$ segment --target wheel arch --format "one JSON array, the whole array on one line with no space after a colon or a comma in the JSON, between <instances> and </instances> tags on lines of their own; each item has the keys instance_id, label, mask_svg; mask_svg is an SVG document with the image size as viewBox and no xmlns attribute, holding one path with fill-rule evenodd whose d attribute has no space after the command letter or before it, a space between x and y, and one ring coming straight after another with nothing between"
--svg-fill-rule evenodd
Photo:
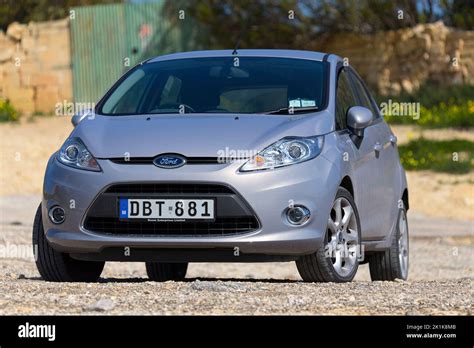
<instances>
[{"instance_id":1,"label":"wheel arch","mask_svg":"<svg viewBox=\"0 0 474 348\"><path fill-rule=\"evenodd\" d=\"M339 186L344 188L349 191L354 199L355 201L353 182L352 184L352 179L347 175L345 176L344 176L339 185Z\"/></svg>"},{"instance_id":2,"label":"wheel arch","mask_svg":"<svg viewBox=\"0 0 474 348\"><path fill-rule=\"evenodd\" d=\"M406 210L408 211L409 209L409 197L408 190L409 189L405 188L402 195L402 198L401 198L404 204Z\"/></svg>"}]
</instances>

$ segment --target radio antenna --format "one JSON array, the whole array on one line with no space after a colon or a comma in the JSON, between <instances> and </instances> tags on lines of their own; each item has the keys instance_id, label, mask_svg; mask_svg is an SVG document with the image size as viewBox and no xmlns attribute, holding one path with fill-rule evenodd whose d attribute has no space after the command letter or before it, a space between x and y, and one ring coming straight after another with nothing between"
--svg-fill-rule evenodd
<instances>
[{"instance_id":1,"label":"radio antenna","mask_svg":"<svg viewBox=\"0 0 474 348\"><path fill-rule=\"evenodd\" d=\"M238 50L243 36L246 35L249 22L249 20L245 21L242 20L241 23L241 29L237 38L236 44L232 53L232 55L236 55L238 54L237 50Z\"/></svg>"}]
</instances>

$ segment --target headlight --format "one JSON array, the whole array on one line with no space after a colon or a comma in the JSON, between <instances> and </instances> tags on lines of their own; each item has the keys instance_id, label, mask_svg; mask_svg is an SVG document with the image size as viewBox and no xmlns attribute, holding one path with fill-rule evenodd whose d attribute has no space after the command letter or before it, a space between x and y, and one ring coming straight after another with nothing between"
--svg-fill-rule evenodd
<instances>
[{"instance_id":1,"label":"headlight","mask_svg":"<svg viewBox=\"0 0 474 348\"><path fill-rule=\"evenodd\" d=\"M317 157L321 153L324 136L316 136L303 138L299 137L284 138L269 146L245 163L239 170L243 172L277 168L303 162Z\"/></svg>"},{"instance_id":2,"label":"headlight","mask_svg":"<svg viewBox=\"0 0 474 348\"><path fill-rule=\"evenodd\" d=\"M62 164L79 169L94 171L101 171L100 167L96 160L83 143L79 138L69 138L63 145L60 150L57 158Z\"/></svg>"}]
</instances>

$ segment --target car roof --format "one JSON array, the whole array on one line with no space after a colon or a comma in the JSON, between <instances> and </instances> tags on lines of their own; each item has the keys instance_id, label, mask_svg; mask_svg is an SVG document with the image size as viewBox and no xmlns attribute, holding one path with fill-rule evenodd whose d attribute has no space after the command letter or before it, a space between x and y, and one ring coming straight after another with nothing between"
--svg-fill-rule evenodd
<instances>
[{"instance_id":1,"label":"car roof","mask_svg":"<svg viewBox=\"0 0 474 348\"><path fill-rule=\"evenodd\" d=\"M236 54L233 55L234 50L214 50L194 51L169 54L152 58L145 62L150 63L161 61L181 59L192 58L217 57L230 57L234 56L241 57L268 57L291 58L312 60L319 61L323 61L323 59L329 55L325 53L319 52L299 50L266 49L265 49L238 49Z\"/></svg>"}]
</instances>

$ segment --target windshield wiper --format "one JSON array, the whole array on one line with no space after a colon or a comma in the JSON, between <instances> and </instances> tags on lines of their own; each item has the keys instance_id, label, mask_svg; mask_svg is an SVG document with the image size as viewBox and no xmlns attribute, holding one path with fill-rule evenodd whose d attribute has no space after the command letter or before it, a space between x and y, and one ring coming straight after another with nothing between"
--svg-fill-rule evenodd
<instances>
[{"instance_id":1,"label":"windshield wiper","mask_svg":"<svg viewBox=\"0 0 474 348\"><path fill-rule=\"evenodd\" d=\"M311 106L309 107L296 107L290 108L292 107L286 107L271 111L263 112L265 114L294 114L304 112L318 111L318 107L316 106ZM290 110L292 110L292 113L290 113Z\"/></svg>"}]
</instances>

